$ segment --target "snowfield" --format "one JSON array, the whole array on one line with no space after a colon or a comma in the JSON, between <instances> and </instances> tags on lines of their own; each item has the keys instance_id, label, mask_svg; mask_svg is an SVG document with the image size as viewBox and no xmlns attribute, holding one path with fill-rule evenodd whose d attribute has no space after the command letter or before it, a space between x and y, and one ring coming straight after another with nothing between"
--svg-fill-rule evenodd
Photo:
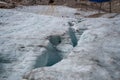
<instances>
[{"instance_id":1,"label":"snowfield","mask_svg":"<svg viewBox=\"0 0 120 80\"><path fill-rule=\"evenodd\" d=\"M106 14L101 17L97 18L85 18L81 15L77 16L77 20L74 14L78 11L76 9L59 6L57 7L52 6L48 7L42 6L31 6L27 7L23 6L24 7L20 7L13 9L0 9L0 80L56 80L120 80L120 43L120 15L112 14ZM84 14L84 16L94 14L91 12L86 13L81 11L81 14ZM117 15L113 18L107 18L115 15Z\"/></svg>"}]
</instances>

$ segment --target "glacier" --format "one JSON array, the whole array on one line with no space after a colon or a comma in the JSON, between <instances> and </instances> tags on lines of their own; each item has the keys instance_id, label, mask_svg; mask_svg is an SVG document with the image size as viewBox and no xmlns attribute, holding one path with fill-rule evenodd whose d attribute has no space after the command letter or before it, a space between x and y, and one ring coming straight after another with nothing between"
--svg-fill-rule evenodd
<instances>
[{"instance_id":1,"label":"glacier","mask_svg":"<svg viewBox=\"0 0 120 80\"><path fill-rule=\"evenodd\" d=\"M55 14L49 13L51 14L45 14L47 10L51 8L43 6L25 6L21 7L13 9L0 9L0 80L119 80L120 70L119 65L120 67L120 52L119 48L120 44L119 38L120 32L119 24L120 26L120 15L114 16L116 17L110 18L116 13L106 14L98 18L84 18L84 16L93 14L94 12L86 13L81 11L82 16L80 15L76 17L74 14L77 11L74 9L61 6L55 7ZM45 8L45 11L41 11L42 8Z\"/></svg>"}]
</instances>

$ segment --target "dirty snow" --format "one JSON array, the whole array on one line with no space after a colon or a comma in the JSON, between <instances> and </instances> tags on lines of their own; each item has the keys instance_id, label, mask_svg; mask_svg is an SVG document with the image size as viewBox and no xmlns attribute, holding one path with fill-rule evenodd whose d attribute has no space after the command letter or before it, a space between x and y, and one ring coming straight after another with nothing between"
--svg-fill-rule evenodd
<instances>
[{"instance_id":1,"label":"dirty snow","mask_svg":"<svg viewBox=\"0 0 120 80\"><path fill-rule=\"evenodd\" d=\"M72 8L65 6L59 6L51 5L45 6L47 5L43 6L40 5L36 6L19 6L14 9L15 10L25 12L33 13L43 15L48 15L57 17L61 17L74 18L78 18L91 15L98 13L98 11L81 11L81 9L77 8L79 9ZM77 13L80 15L75 15Z\"/></svg>"}]
</instances>

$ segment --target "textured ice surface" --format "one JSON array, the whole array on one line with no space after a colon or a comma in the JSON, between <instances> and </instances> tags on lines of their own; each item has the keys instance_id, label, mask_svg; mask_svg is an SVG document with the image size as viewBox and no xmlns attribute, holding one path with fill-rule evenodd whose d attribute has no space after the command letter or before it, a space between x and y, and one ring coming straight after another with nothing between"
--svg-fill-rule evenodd
<instances>
[{"instance_id":1,"label":"textured ice surface","mask_svg":"<svg viewBox=\"0 0 120 80\"><path fill-rule=\"evenodd\" d=\"M63 53L62 55L58 54L62 52L58 50L56 48L58 44L63 43L66 41L64 36L62 37L64 37L62 41L60 36L65 35L63 34L69 35L66 33L69 27L70 26L66 23L71 20L70 19L66 19L53 17L47 16L42 16L30 13L20 12L15 11L11 10L7 10L1 9L0 12L0 72L1 72L0 76L0 80L7 80L5 79L12 80L20 80L25 72L29 71L34 68L42 66L50 66L56 63L62 59L62 56L64 56L64 52L65 50L63 45ZM49 39L51 35L56 36L58 35L59 36L54 38ZM66 49L70 49L73 47L70 47ZM65 44L71 46L73 45L67 44ZM39 62L39 60L41 61L43 62ZM70 42L71 41L67 42L70 43ZM50 45L51 42L51 47ZM41 57L42 56L44 57Z\"/></svg>"},{"instance_id":2,"label":"textured ice surface","mask_svg":"<svg viewBox=\"0 0 120 80\"><path fill-rule=\"evenodd\" d=\"M79 23L73 27L77 26L77 30L83 29L87 29L81 36L78 42L78 44L70 53L67 58L64 59L60 62L51 67L47 67L36 69L33 70L27 73L26 74L24 77L27 80L35 79L36 80L42 80L40 79L47 80L119 80L120 78L120 56L120 51L119 47L120 47L120 25L120 17L115 17L117 18L91 18L93 19L86 18L83 22Z\"/></svg>"},{"instance_id":3,"label":"textured ice surface","mask_svg":"<svg viewBox=\"0 0 120 80\"><path fill-rule=\"evenodd\" d=\"M120 36L120 27L119 29L120 22L120 17L118 14L116 18L82 18L75 20L77 19L58 18L50 16L38 15L37 16L36 11L39 11L38 9L40 9L40 14L42 14L41 8L46 8L44 12L49 9L54 9L54 7L50 6L51 7L39 6L34 6L30 7L25 7L12 10L8 10L0 9L0 80L21 80L22 76L27 72L29 72L23 77L29 80L33 79L38 80L78 80L118 80L120 79L119 74L120 76L120 67L119 69L120 63L119 64L120 58L120 49L119 51L120 43L120 39L119 34ZM62 16L62 15L74 17L73 13L74 14L77 10L69 8L58 6L60 7L55 7L56 11L59 9L60 11L57 16ZM69 27L68 22L71 22L72 20L73 25L72 27L73 31L72 31L75 38L70 38L69 32ZM75 44L76 42L76 38L78 41L76 47L73 48L72 44L73 44L71 39L75 40ZM50 66L53 65L52 67L44 67L45 66ZM59 63L55 64L55 63L59 61L61 61ZM49 12L51 13L45 15L53 14L52 13L52 12ZM80 12L83 14L86 12ZM18 11L22 11L23 12L18 12ZM107 16L103 16L103 17L107 17L108 15ZM37 67L42 67L43 68L39 68ZM89 14L91 13L87 13L85 14ZM39 69L33 69L37 68Z\"/></svg>"}]
</instances>

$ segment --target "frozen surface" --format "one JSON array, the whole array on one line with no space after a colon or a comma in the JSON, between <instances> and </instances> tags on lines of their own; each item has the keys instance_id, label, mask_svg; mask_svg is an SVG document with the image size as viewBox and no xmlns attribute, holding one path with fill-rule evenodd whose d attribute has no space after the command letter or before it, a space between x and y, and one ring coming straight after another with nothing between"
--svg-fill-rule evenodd
<instances>
[{"instance_id":1,"label":"frozen surface","mask_svg":"<svg viewBox=\"0 0 120 80\"><path fill-rule=\"evenodd\" d=\"M89 11L91 10L87 11L83 11L80 9L79 8L77 9L65 6L61 6L51 5L45 6L47 5L43 6L45 5L40 5L36 6L19 6L14 9L15 10L25 12L33 13L41 15L48 15L58 17L74 18L78 18L87 16L91 15L96 14L99 12L97 11Z\"/></svg>"},{"instance_id":2,"label":"frozen surface","mask_svg":"<svg viewBox=\"0 0 120 80\"><path fill-rule=\"evenodd\" d=\"M47 47L50 43L48 38L52 35L60 35L66 34L67 31L69 26L68 26L67 22L71 20L70 19L66 19L53 17L49 16L42 16L30 13L20 12L15 11L11 10L7 10L1 9L0 12L0 74L0 80L7 80L5 79L12 80L20 80L25 72L29 71L34 68L35 63L36 65L37 58L45 52ZM42 64L41 62L41 66L45 66L46 65L46 61L43 60ZM54 56L53 52L51 51L55 52L55 49L51 49L53 50L47 50L52 52L49 53ZM43 55L43 59L46 59L44 57ZM72 48L72 44L71 47L69 48ZM62 41L63 43L65 42L63 41Z\"/></svg>"},{"instance_id":3,"label":"frozen surface","mask_svg":"<svg viewBox=\"0 0 120 80\"><path fill-rule=\"evenodd\" d=\"M73 49L70 53L67 58L64 59L55 65L51 67L47 67L35 69L30 72L26 73L27 74L23 77L27 80L33 79L38 80L42 80L40 79L47 80L119 80L120 78L120 56L120 35L120 17L116 17L114 18L91 18L87 18L83 21L74 25L74 28L78 31L82 30L83 29L87 29L81 36L79 39L77 46L73 48Z\"/></svg>"},{"instance_id":4,"label":"frozen surface","mask_svg":"<svg viewBox=\"0 0 120 80\"><path fill-rule=\"evenodd\" d=\"M119 80L120 78L120 52L119 48L120 48L120 21L120 14L117 15L112 18L108 18L115 14L110 14L104 15L100 18L83 18L83 16L90 15L95 12L85 12L80 11L80 14L84 14L76 18L74 14L78 11L76 9L70 8L63 6L30 6L26 7L22 6L14 9L9 10L5 9L0 9L0 80L21 80L22 77L28 80L79 80ZM54 65L51 64L60 61L60 62ZM71 28L72 32L68 30ZM56 15L58 17L52 17ZM48 65L50 67L44 67ZM43 68L37 68L41 66ZM75 46L72 44L75 43Z\"/></svg>"},{"instance_id":5,"label":"frozen surface","mask_svg":"<svg viewBox=\"0 0 120 80\"><path fill-rule=\"evenodd\" d=\"M77 12L77 9L71 8L64 6L53 6L55 5L48 6L44 5L46 6L37 5L39 6L23 6L19 7L21 6L15 8L14 10L26 12L33 13L41 15L49 15L59 17L74 17L74 13Z\"/></svg>"}]
</instances>

